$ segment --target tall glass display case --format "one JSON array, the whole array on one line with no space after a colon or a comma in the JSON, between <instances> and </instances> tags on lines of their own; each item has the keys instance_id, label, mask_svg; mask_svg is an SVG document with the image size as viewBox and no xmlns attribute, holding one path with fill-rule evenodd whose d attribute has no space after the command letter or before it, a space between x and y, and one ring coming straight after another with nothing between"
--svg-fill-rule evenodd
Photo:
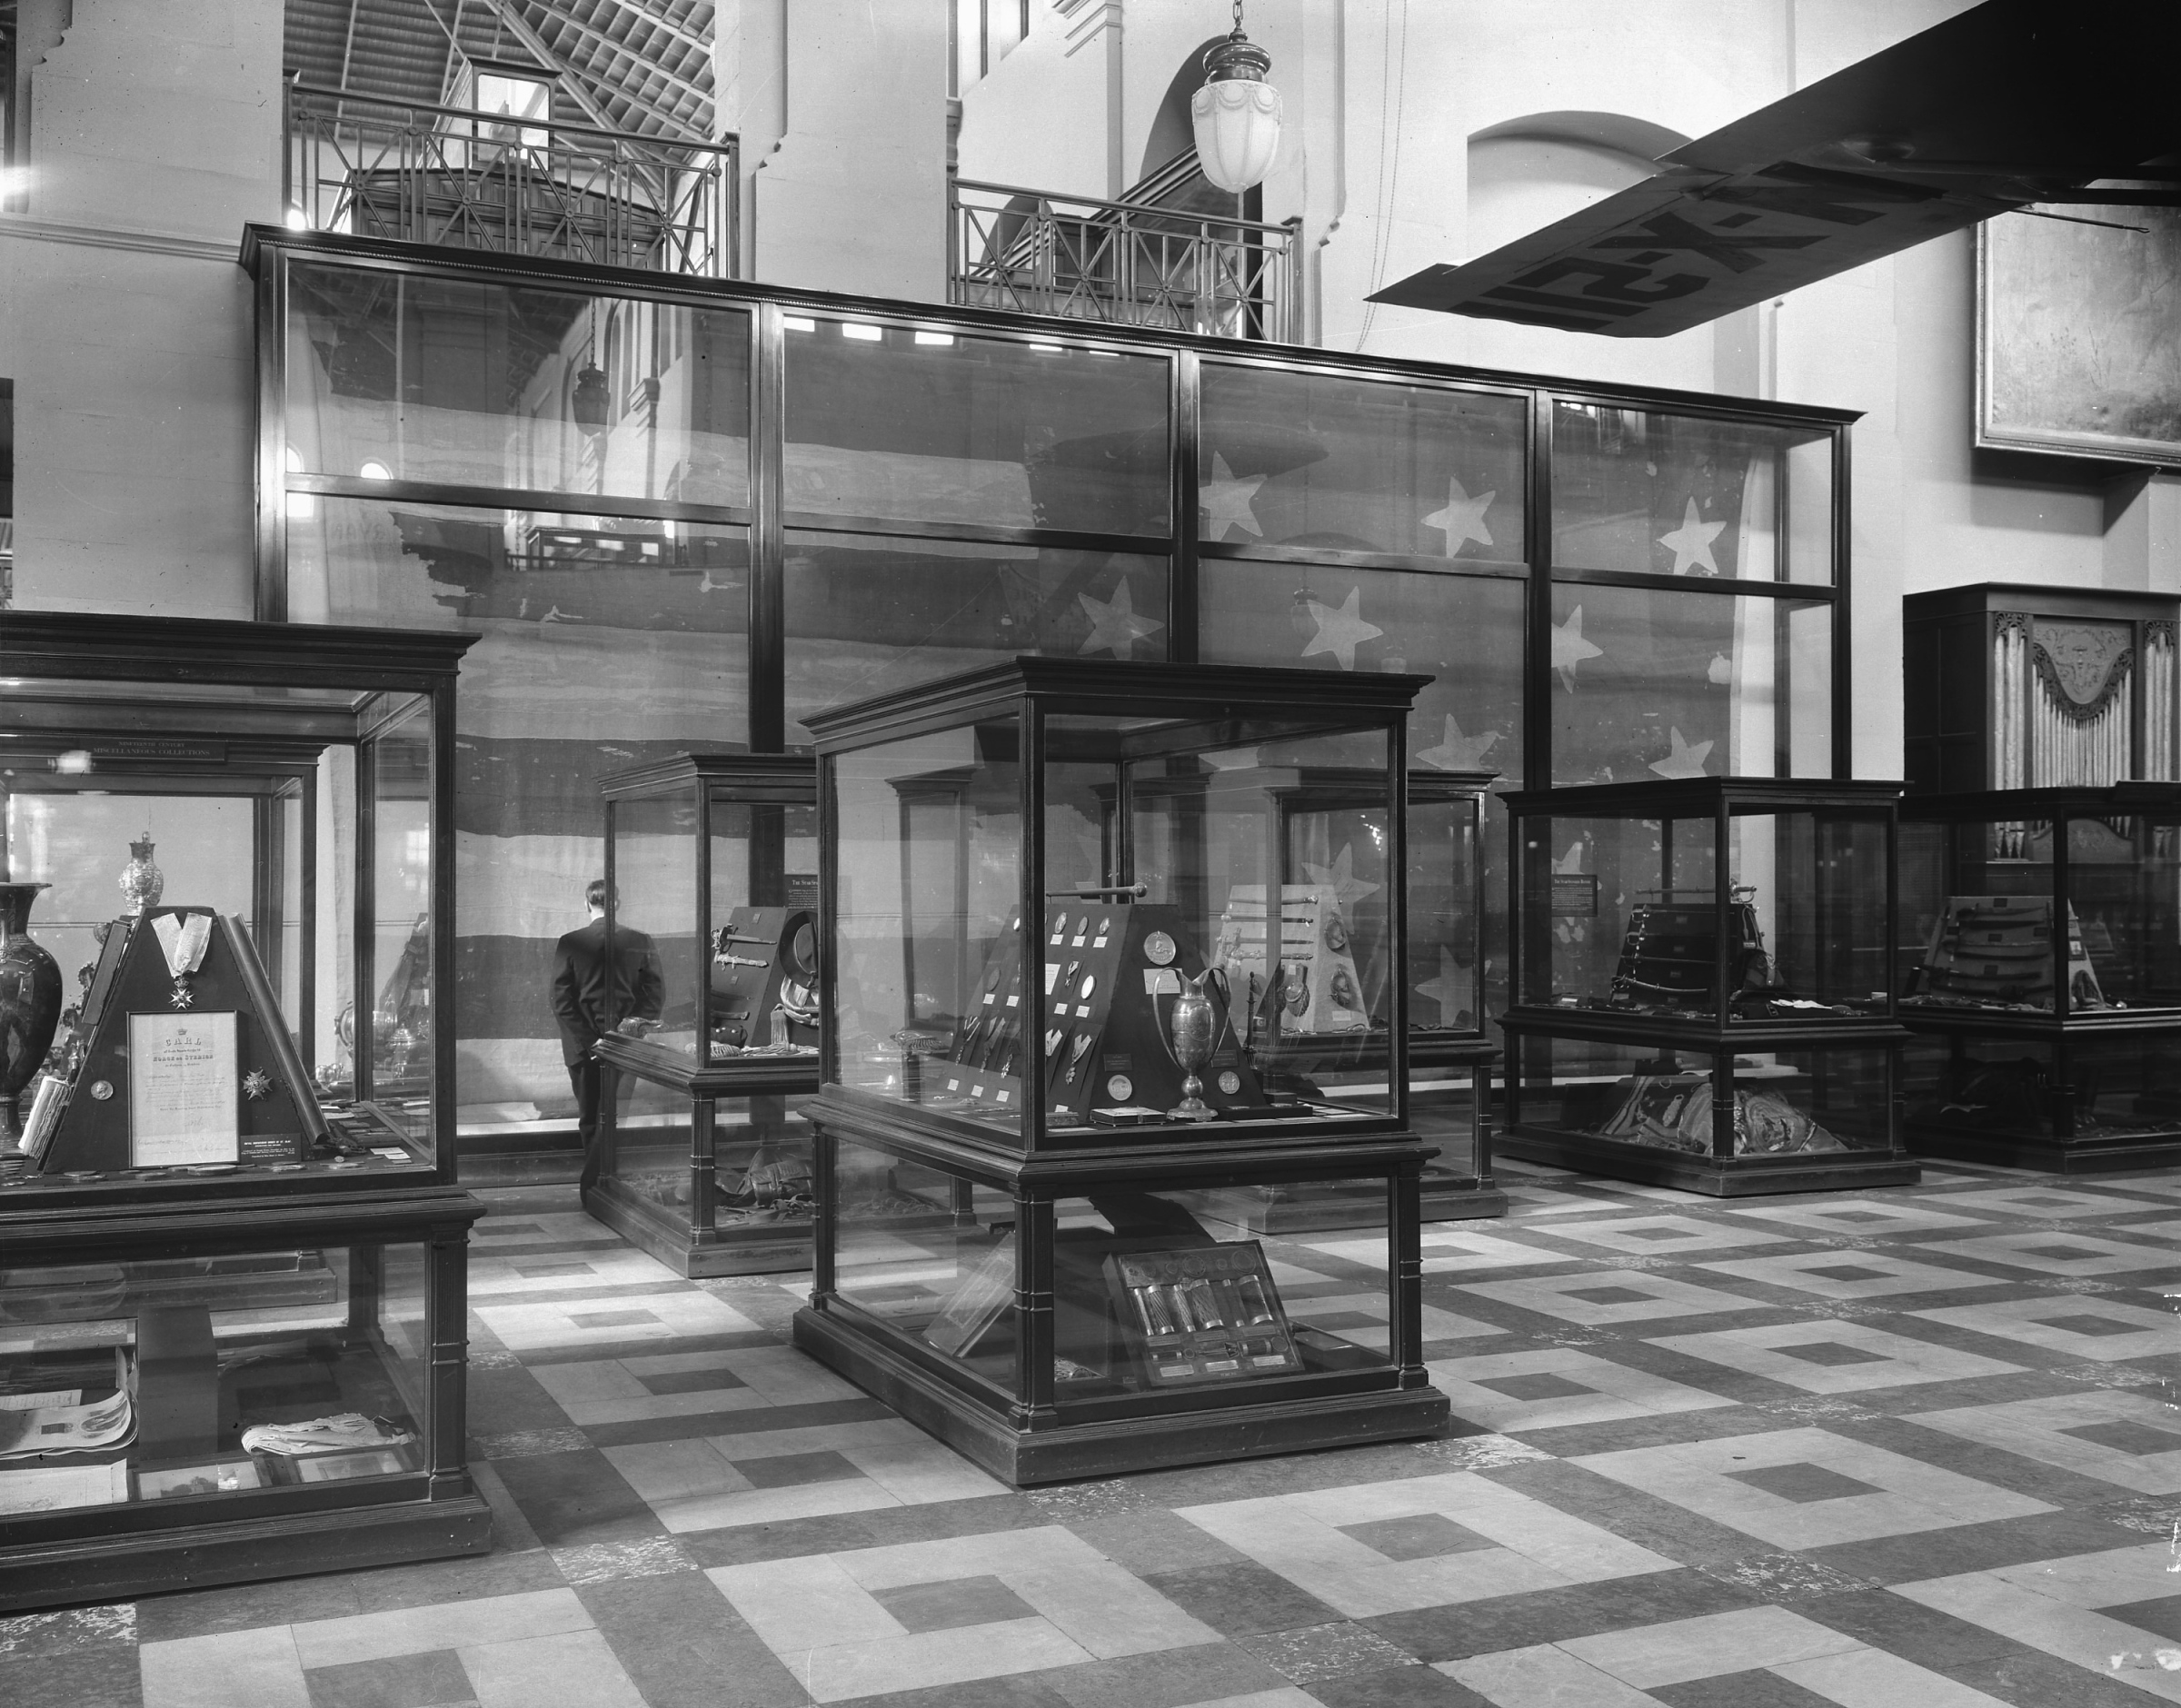
<instances>
[{"instance_id":1,"label":"tall glass display case","mask_svg":"<svg viewBox=\"0 0 2181 1708\"><path fill-rule=\"evenodd\" d=\"M8 611L0 621L0 1606L27 1606L484 1549L490 1517L465 1469L463 1415L466 1232L483 1207L453 1186L451 989L453 692L466 636Z\"/></svg>"},{"instance_id":2,"label":"tall glass display case","mask_svg":"<svg viewBox=\"0 0 2181 1708\"><path fill-rule=\"evenodd\" d=\"M817 1090L819 1034L815 764L807 755L682 755L609 774L600 784L606 802L607 964L625 956L656 968L660 984L655 1013L632 1015L594 1048L622 1082L601 1104L601 1179L587 1206L594 1216L688 1276L808 1268L815 1204L809 1129L789 1099Z\"/></svg>"},{"instance_id":3,"label":"tall glass display case","mask_svg":"<svg viewBox=\"0 0 2181 1708\"><path fill-rule=\"evenodd\" d=\"M828 1030L815 1102L821 1211L812 1303L796 1318L796 1342L997 1474L1019 1483L1429 1433L1447 1414L1420 1364L1417 1195L1429 1148L1408 1129L1409 929L1404 884L1389 883L1367 926L1338 883L1311 877L1297 802L1336 781L1339 813L1407 872L1405 718L1419 680L1389 674L1312 678L1270 670L1024 659L814 717L820 767L822 939ZM1225 1210L1237 1196L1269 1191L1371 1204L1384 1245L1382 1286L1322 1326L1283 1295L1264 1243Z\"/></svg>"},{"instance_id":4,"label":"tall glass display case","mask_svg":"<svg viewBox=\"0 0 2181 1708\"><path fill-rule=\"evenodd\" d=\"M1892 999L1897 783L1697 778L1509 794L1514 898L1514 1003L1501 1021L1509 1039L1508 1155L1729 1196L1914 1180L1918 1171L1900 1147L1894 1114L1895 1049L1905 1038Z\"/></svg>"},{"instance_id":5,"label":"tall glass display case","mask_svg":"<svg viewBox=\"0 0 2181 1708\"><path fill-rule=\"evenodd\" d=\"M2123 782L2107 787L2030 789L1909 798L1902 806L1899 1014L1915 1037L1905 1053L1907 1139L1917 1150L1967 1160L2068 1172L2171 1166L2181 1159L2181 782Z\"/></svg>"}]
</instances>

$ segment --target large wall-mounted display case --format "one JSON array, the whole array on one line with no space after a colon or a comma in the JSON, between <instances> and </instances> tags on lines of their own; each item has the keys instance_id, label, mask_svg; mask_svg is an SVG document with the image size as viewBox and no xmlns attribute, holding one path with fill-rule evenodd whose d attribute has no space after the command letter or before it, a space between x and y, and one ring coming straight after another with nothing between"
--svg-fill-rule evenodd
<instances>
[{"instance_id":1,"label":"large wall-mounted display case","mask_svg":"<svg viewBox=\"0 0 2181 1708\"><path fill-rule=\"evenodd\" d=\"M491 1524L463 1463L464 1244L482 1206L453 1187L451 766L454 680L468 636L11 612L0 616L0 1603L25 1605L483 1549Z\"/></svg>"},{"instance_id":2,"label":"large wall-mounted display case","mask_svg":"<svg viewBox=\"0 0 2181 1708\"><path fill-rule=\"evenodd\" d=\"M1894 1049L1904 1038L1893 1001L1894 861L1897 784L1694 778L1510 795L1516 1001L1501 1020L1509 1038L1508 1155L1731 1196L1915 1179L1897 1137L1893 1103Z\"/></svg>"},{"instance_id":3,"label":"large wall-mounted display case","mask_svg":"<svg viewBox=\"0 0 2181 1708\"><path fill-rule=\"evenodd\" d=\"M817 1090L819 1035L815 762L805 755L684 754L614 772L603 780L606 817L606 963L628 954L656 968L661 983L656 1014L633 1018L594 1048L622 1081L618 1094L601 1099L601 1178L587 1205L593 1215L688 1276L807 1268L815 1205L809 1130L789 1099Z\"/></svg>"},{"instance_id":4,"label":"large wall-mounted display case","mask_svg":"<svg viewBox=\"0 0 2181 1708\"><path fill-rule=\"evenodd\" d=\"M825 1013L822 1091L807 1112L819 1135L820 1226L812 1304L796 1318L797 1343L1014 1483L1428 1433L1447 1411L1419 1363L1418 1190L1429 1148L1409 1131L1409 886L1391 882L1369 915L1294 852L1313 788L1406 873L1404 725L1417 680L1384 673L1319 680L1246 668L1103 664L1028 658L818 717ZM1323 1191L1374 1211L1386 1242L1384 1306L1369 1329L1315 1326L1283 1300L1263 1245L1230 1212L1237 1197Z\"/></svg>"},{"instance_id":5,"label":"large wall-mounted display case","mask_svg":"<svg viewBox=\"0 0 2181 1708\"><path fill-rule=\"evenodd\" d=\"M2122 782L2107 788L2037 789L1909 798L1901 809L1900 1017L1916 1036L1906 1052L1907 1136L1916 1149L1963 1159L2065 1171L2161 1167L2181 1161L2181 782Z\"/></svg>"}]
</instances>

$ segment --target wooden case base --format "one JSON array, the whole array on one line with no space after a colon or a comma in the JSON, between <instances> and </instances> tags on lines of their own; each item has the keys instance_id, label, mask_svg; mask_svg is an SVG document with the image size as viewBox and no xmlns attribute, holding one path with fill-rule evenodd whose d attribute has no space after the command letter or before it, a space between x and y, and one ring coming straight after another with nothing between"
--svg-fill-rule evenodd
<instances>
[{"instance_id":1,"label":"wooden case base","mask_svg":"<svg viewBox=\"0 0 2181 1708\"><path fill-rule=\"evenodd\" d=\"M474 1490L454 1498L145 1531L6 1549L0 1556L0 1609L15 1610L123 1600L148 1594L488 1553L493 1546L493 1520L485 1500Z\"/></svg>"},{"instance_id":2,"label":"wooden case base","mask_svg":"<svg viewBox=\"0 0 2181 1708\"><path fill-rule=\"evenodd\" d=\"M2181 1164L2181 1127L2100 1139L2060 1138L2046 1135L1957 1129L1910 1120L1903 1125L1906 1143L1921 1157L2063 1174L2091 1174L2170 1168Z\"/></svg>"},{"instance_id":3,"label":"wooden case base","mask_svg":"<svg viewBox=\"0 0 2181 1708\"><path fill-rule=\"evenodd\" d=\"M1429 1436L1439 1433L1450 1416L1448 1398L1430 1387L1333 1396L1315 1401L1224 1406L1187 1413L1025 1431L961 1395L871 1337L807 1306L794 1317L794 1344L990 1473L1017 1487L1124 1473Z\"/></svg>"},{"instance_id":4,"label":"wooden case base","mask_svg":"<svg viewBox=\"0 0 2181 1708\"><path fill-rule=\"evenodd\" d=\"M715 1230L716 1239L701 1244L692 1241L686 1227L678 1229L646 1213L606 1178L585 1197L584 1209L593 1217L688 1279L808 1270L812 1266L812 1224L809 1219Z\"/></svg>"},{"instance_id":5,"label":"wooden case base","mask_svg":"<svg viewBox=\"0 0 2181 1708\"><path fill-rule=\"evenodd\" d=\"M1647 1184L1661 1185L1720 1197L1737 1197L1917 1184L1922 1172L1916 1159L1892 1152L1832 1152L1802 1157L1717 1159L1657 1148L1591 1139L1518 1126L1507 1129L1499 1140L1499 1154L1504 1157Z\"/></svg>"}]
</instances>

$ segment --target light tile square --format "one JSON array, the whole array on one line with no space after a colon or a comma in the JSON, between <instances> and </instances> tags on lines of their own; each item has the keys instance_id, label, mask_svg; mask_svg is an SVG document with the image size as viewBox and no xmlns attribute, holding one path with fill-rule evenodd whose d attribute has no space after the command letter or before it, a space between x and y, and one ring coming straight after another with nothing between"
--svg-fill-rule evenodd
<instances>
[{"instance_id":1,"label":"light tile square","mask_svg":"<svg viewBox=\"0 0 2181 1708\"><path fill-rule=\"evenodd\" d=\"M1563 1641L1558 1645L1569 1653L1642 1690L1850 1652L1862 1646L1854 1639L1778 1607L1769 1605Z\"/></svg>"},{"instance_id":2,"label":"light tile square","mask_svg":"<svg viewBox=\"0 0 2181 1708\"><path fill-rule=\"evenodd\" d=\"M2181 1410L2137 1393L2096 1388L2055 1396L1910 1415L1906 1421L1981 1443L2148 1494L2181 1494ZM2113 1435L2149 1445L2163 1438L2171 1445L2146 1454L2096 1440L2098 1425L2118 1425ZM2087 1429L2091 1435L2069 1433ZM2181 1594L2181 1584L2168 1586Z\"/></svg>"},{"instance_id":3,"label":"light tile square","mask_svg":"<svg viewBox=\"0 0 2181 1708\"><path fill-rule=\"evenodd\" d=\"M1704 1221L1686 1216L1657 1215L1604 1220L1557 1221L1539 1230L1556 1239L1568 1239L1628 1255L1681 1255L1693 1252L1731 1249L1780 1243L1789 1236L1727 1223Z\"/></svg>"},{"instance_id":4,"label":"light tile square","mask_svg":"<svg viewBox=\"0 0 2181 1708\"><path fill-rule=\"evenodd\" d=\"M231 1708L245 1701L256 1708L313 1708L294 1631L284 1624L143 1643L138 1651L144 1708Z\"/></svg>"},{"instance_id":5,"label":"light tile square","mask_svg":"<svg viewBox=\"0 0 2181 1708\"><path fill-rule=\"evenodd\" d=\"M2108 1678L2115 1678L2156 1700L2181 1704L2181 1673L2158 1666L2150 1653L2166 1644L2143 1629L2099 1612L2172 1591L2171 1545L2164 1541L2102 1554L2069 1556L1892 1585L1891 1593Z\"/></svg>"},{"instance_id":6,"label":"light tile square","mask_svg":"<svg viewBox=\"0 0 2181 1708\"><path fill-rule=\"evenodd\" d=\"M1573 1260L1566 1254L1534 1246L1495 1235L1461 1231L1457 1225L1426 1224L1422 1236L1422 1270L1427 1274L1507 1267L1563 1264ZM1310 1249L1351 1262L1384 1268L1387 1261L1387 1245L1383 1234L1359 1238L1312 1238L1300 1242Z\"/></svg>"},{"instance_id":7,"label":"light tile square","mask_svg":"<svg viewBox=\"0 0 2181 1708\"><path fill-rule=\"evenodd\" d=\"M598 1302L556 1302L547 1299L512 1305L483 1306L475 1313L508 1349L519 1352L554 1349L608 1342L758 1333L759 1326L712 1295L700 1290L637 1296L612 1301L612 1310L600 1308ZM573 1319L587 1316L621 1316L632 1309L648 1314L651 1322L588 1325Z\"/></svg>"},{"instance_id":8,"label":"light tile square","mask_svg":"<svg viewBox=\"0 0 2181 1708\"><path fill-rule=\"evenodd\" d=\"M1910 1202L1867 1197L1819 1197L1812 1201L1798 1200L1781 1203L1734 1202L1725 1207L1728 1215L1809 1230L1822 1236L1884 1236L1916 1230L1992 1226L1987 1218L1955 1214L1935 1207L1930 1198ZM1951 1205L1960 1200L1947 1198L1935 1201Z\"/></svg>"},{"instance_id":9,"label":"light tile square","mask_svg":"<svg viewBox=\"0 0 2181 1708\"><path fill-rule=\"evenodd\" d=\"M292 1627L299 1661L306 1670L384 1657L483 1643L503 1643L593 1629L593 1622L573 1589L555 1589L458 1601L318 1621Z\"/></svg>"},{"instance_id":10,"label":"light tile square","mask_svg":"<svg viewBox=\"0 0 2181 1708\"><path fill-rule=\"evenodd\" d=\"M628 1676L603 1634L592 1629L513 1641L462 1646L456 1653L471 1682L479 1708L539 1708L539 1703L582 1704L582 1708L647 1708L644 1699Z\"/></svg>"},{"instance_id":11,"label":"light tile square","mask_svg":"<svg viewBox=\"0 0 2181 1708\"><path fill-rule=\"evenodd\" d=\"M2033 1298L1915 1311L1910 1315L2054 1352L2101 1362L2169 1355L2181 1347L2181 1324L2171 1314L2095 1295L2041 1295ZM2085 1320L2093 1318L2124 1332L2089 1331Z\"/></svg>"},{"instance_id":12,"label":"light tile square","mask_svg":"<svg viewBox=\"0 0 2181 1708\"><path fill-rule=\"evenodd\" d=\"M1429 1367L1433 1384L1448 1395L1457 1416L1502 1433L1591 1424L1720 1407L1735 1404L1732 1400L1596 1356L1578 1347L1556 1347L1521 1353L1489 1355L1431 1362ZM1554 1375L1588 1391L1529 1400L1480 1385L1523 1375Z\"/></svg>"},{"instance_id":13,"label":"light tile square","mask_svg":"<svg viewBox=\"0 0 2181 1708\"><path fill-rule=\"evenodd\" d=\"M1701 1269L1809 1294L1829 1300L1845 1301L1931 1291L1956 1291L2004 1283L1969 1272L1907 1260L1873 1250L1827 1250L1699 1264Z\"/></svg>"},{"instance_id":14,"label":"light tile square","mask_svg":"<svg viewBox=\"0 0 2181 1708\"><path fill-rule=\"evenodd\" d=\"M1177 1509L1180 1515L1352 1619L1672 1569L1674 1562L1474 1473L1458 1472L1433 1476L1302 1492ZM1392 1561L1347 1533L1345 1525L1437 1513L1498 1545L1417 1560Z\"/></svg>"},{"instance_id":15,"label":"light tile square","mask_svg":"<svg viewBox=\"0 0 2181 1708\"><path fill-rule=\"evenodd\" d=\"M1949 1207L1967 1208L1995 1215L2017 1216L2039 1220L2112 1216L2155 1207L2138 1199L2131 1200L2121 1195L2091 1189L2071 1188L2038 1182L2023 1186L1947 1195L1943 1200Z\"/></svg>"},{"instance_id":16,"label":"light tile square","mask_svg":"<svg viewBox=\"0 0 2181 1708\"><path fill-rule=\"evenodd\" d=\"M1784 1549L1805 1549L2027 1515L2053 1510L2050 1505L1932 1465L1814 1428L1808 1427L1586 1455L1572 1462ZM1755 1468L1817 1465L1879 1492L1824 1501L1798 1501L1753 1486L1737 1476Z\"/></svg>"},{"instance_id":17,"label":"light tile square","mask_svg":"<svg viewBox=\"0 0 2181 1708\"><path fill-rule=\"evenodd\" d=\"M1500 1708L1662 1708L1658 1699L1551 1644L1539 1644L1438 1663L1436 1670Z\"/></svg>"},{"instance_id":18,"label":"light tile square","mask_svg":"<svg viewBox=\"0 0 2181 1708\"><path fill-rule=\"evenodd\" d=\"M1465 1284L1459 1290L1587 1327L1765 1308L1752 1300L1642 1270L1596 1270L1575 1274Z\"/></svg>"},{"instance_id":19,"label":"light tile square","mask_svg":"<svg viewBox=\"0 0 2181 1708\"><path fill-rule=\"evenodd\" d=\"M2014 1373L2020 1366L1852 1321L1820 1319L1653 1338L1652 1344L1817 1394L1834 1395L1928 1382L1967 1379ZM1836 1347L1846 1349L1846 1356L1828 1351Z\"/></svg>"},{"instance_id":20,"label":"light tile square","mask_svg":"<svg viewBox=\"0 0 2181 1708\"><path fill-rule=\"evenodd\" d=\"M2048 1276L2079 1278L2156 1270L2181 1272L2172 1248L2145 1245L2133 1245L2081 1232L2037 1230L1930 1243L1925 1247L1938 1256L1965 1256Z\"/></svg>"}]
</instances>

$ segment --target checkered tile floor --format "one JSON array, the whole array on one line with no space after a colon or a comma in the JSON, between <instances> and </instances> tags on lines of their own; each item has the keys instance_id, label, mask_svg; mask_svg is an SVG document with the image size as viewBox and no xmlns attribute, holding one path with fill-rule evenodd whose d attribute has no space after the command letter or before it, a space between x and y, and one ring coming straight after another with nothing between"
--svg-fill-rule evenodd
<instances>
[{"instance_id":1,"label":"checkered tile floor","mask_svg":"<svg viewBox=\"0 0 2181 1708\"><path fill-rule=\"evenodd\" d=\"M424 1708L433 1704L744 1708L845 1702L869 1708L1370 1708L1451 1703L1519 1708L2101 1708L2181 1699L2181 1415L2175 1392L2181 1187L2170 1175L2093 1183L1948 1168L1912 1189L1731 1204L1515 1167L1506 1222L1426 1229L1427 1354L1458 1419L1446 1439L1011 1493L784 1345L797 1277L684 1283L575 1213L567 1190L498 1194L474 1248L472 1405L479 1476L499 1518L493 1556L0 1619L0 1701L88 1708ZM1277 1272L1300 1310L1369 1332L1369 1245L1335 1235L1280 1243Z\"/></svg>"}]
</instances>

